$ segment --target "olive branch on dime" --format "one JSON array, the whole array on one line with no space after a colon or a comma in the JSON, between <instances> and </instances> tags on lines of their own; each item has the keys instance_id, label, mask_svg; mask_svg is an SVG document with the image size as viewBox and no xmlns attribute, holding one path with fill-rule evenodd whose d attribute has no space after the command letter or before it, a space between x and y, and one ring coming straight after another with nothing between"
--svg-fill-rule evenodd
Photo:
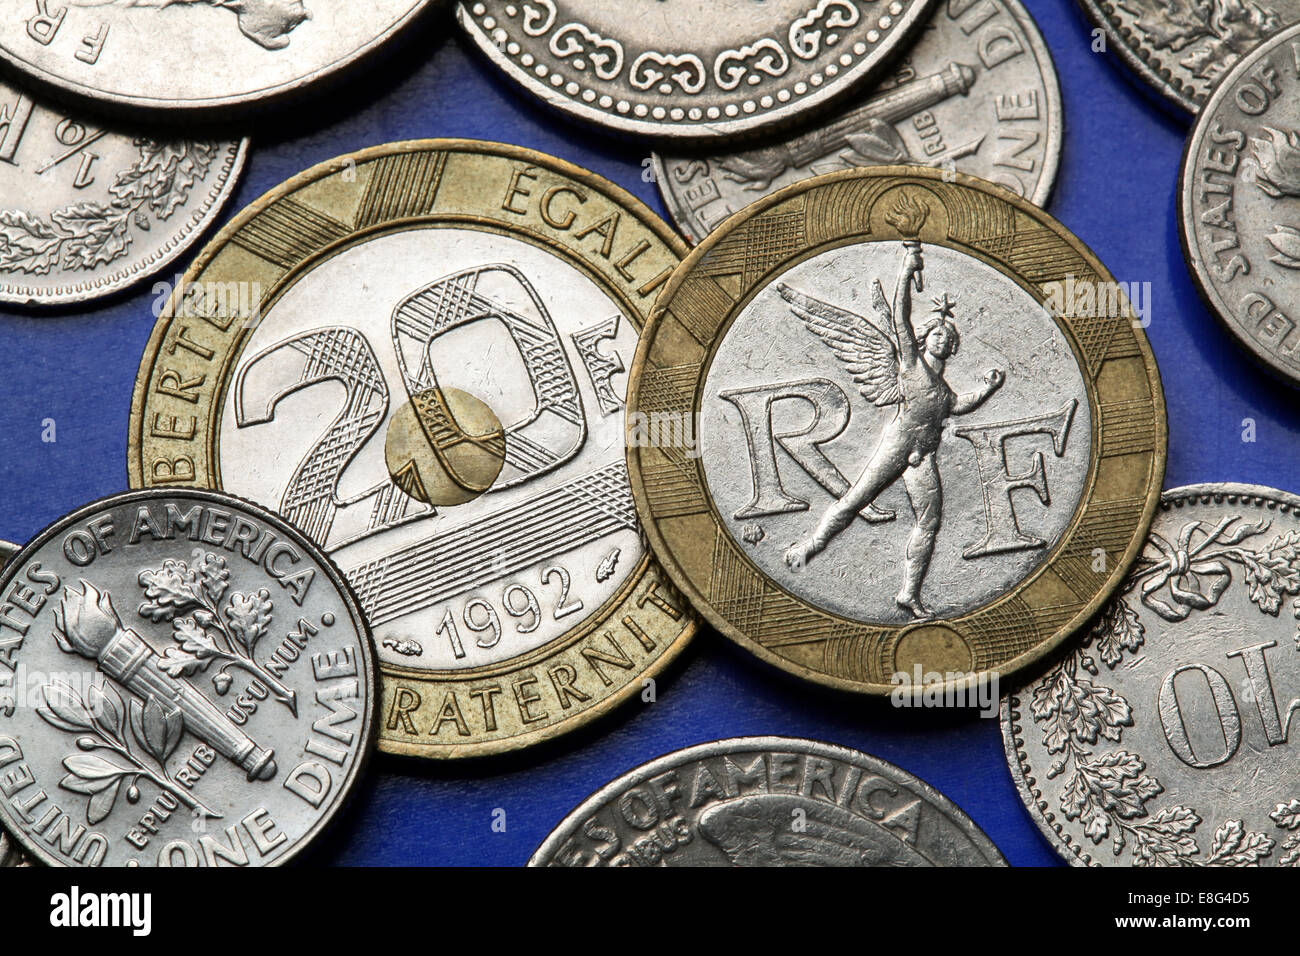
<instances>
[{"instance_id":1,"label":"olive branch on dime","mask_svg":"<svg viewBox=\"0 0 1300 956\"><path fill-rule=\"evenodd\" d=\"M195 798L190 791L173 780L165 765L178 746L185 728L181 710L151 695L145 703L132 696L128 707L111 684L91 685L85 698L69 685L57 679L45 685L36 713L55 729L78 734L76 745L83 753L66 757L63 764L68 773L60 782L60 787L89 797L86 816L92 827L109 816L124 785L129 804L140 800L139 781L144 778L192 810L208 818L219 820L220 816Z\"/></svg>"}]
</instances>

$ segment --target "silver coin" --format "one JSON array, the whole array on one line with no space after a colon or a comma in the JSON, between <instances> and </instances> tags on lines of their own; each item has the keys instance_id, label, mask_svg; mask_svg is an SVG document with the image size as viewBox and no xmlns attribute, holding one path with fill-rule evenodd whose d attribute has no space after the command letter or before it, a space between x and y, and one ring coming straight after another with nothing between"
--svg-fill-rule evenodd
<instances>
[{"instance_id":1,"label":"silver coin","mask_svg":"<svg viewBox=\"0 0 1300 956\"><path fill-rule=\"evenodd\" d=\"M1208 308L1260 363L1294 384L1300 384L1300 338L1292 306L1300 292L1300 214L1293 205L1300 193L1300 82L1295 65L1300 54L1300 24L1279 34L1241 61L1219 86L1199 116L1186 148L1180 180L1180 227L1186 262Z\"/></svg>"},{"instance_id":2,"label":"silver coin","mask_svg":"<svg viewBox=\"0 0 1300 956\"><path fill-rule=\"evenodd\" d=\"M858 751L812 740L780 737L748 737L701 744L654 759L609 783L578 806L547 838L531 859L529 866L1003 866L1007 864L993 843L964 812L936 790L898 767Z\"/></svg>"},{"instance_id":3,"label":"silver coin","mask_svg":"<svg viewBox=\"0 0 1300 956\"><path fill-rule=\"evenodd\" d=\"M1002 701L1002 730L1013 777L1036 823L1064 858L1077 865L1293 866L1300 862L1300 790L1294 746L1288 745L1292 714L1300 707L1300 664L1296 617L1300 604L1300 497L1266 488L1225 483L1192 486L1165 492L1145 551L1120 594L1095 620L1079 647L1043 677Z\"/></svg>"},{"instance_id":4,"label":"silver coin","mask_svg":"<svg viewBox=\"0 0 1300 956\"><path fill-rule=\"evenodd\" d=\"M0 760L4 783L0 822L33 858L52 865L277 865L296 857L337 813L355 783L373 745L377 696L375 662L367 627L342 577L317 548L288 524L261 509L224 495L200 491L146 491L116 495L66 516L37 536L6 568L0 582L7 597L0 614Z\"/></svg>"},{"instance_id":5,"label":"silver coin","mask_svg":"<svg viewBox=\"0 0 1300 956\"><path fill-rule=\"evenodd\" d=\"M1130 68L1167 101L1192 114L1197 113L1221 78L1246 54L1285 27L1300 21L1300 0L1251 0L1245 3L1204 0L1171 3L1166 0L1079 0L1080 6L1105 35L1107 49L1118 54Z\"/></svg>"},{"instance_id":6,"label":"silver coin","mask_svg":"<svg viewBox=\"0 0 1300 956\"><path fill-rule=\"evenodd\" d=\"M895 65L893 75L799 136L733 153L709 155L654 154L656 180L674 222L690 241L695 243L738 209L791 183L823 173L854 166L912 164L951 168L992 181L1039 205L1045 205L1054 183L1061 151L1063 123L1060 88L1050 54L1032 18L1018 0L992 0L982 5L943 5L936 9L917 41Z\"/></svg>"},{"instance_id":7,"label":"silver coin","mask_svg":"<svg viewBox=\"0 0 1300 956\"><path fill-rule=\"evenodd\" d=\"M645 0L465 0L456 7L461 25L498 67L529 91L560 110L614 130L654 136L713 139L787 122L825 103L879 72L893 53L912 36L935 0Z\"/></svg>"},{"instance_id":8,"label":"silver coin","mask_svg":"<svg viewBox=\"0 0 1300 956\"><path fill-rule=\"evenodd\" d=\"M243 107L294 92L348 65L381 46L430 4L431 0L368 0L364 3L333 3L322 0L0 0L0 58L32 79L105 105L148 110L209 110Z\"/></svg>"},{"instance_id":9,"label":"silver coin","mask_svg":"<svg viewBox=\"0 0 1300 956\"><path fill-rule=\"evenodd\" d=\"M23 866L30 866L30 861L23 855L14 842L4 831L0 828L0 868ZM0 564L6 562L18 552L18 546L5 541L0 540Z\"/></svg>"},{"instance_id":10,"label":"silver coin","mask_svg":"<svg viewBox=\"0 0 1300 956\"><path fill-rule=\"evenodd\" d=\"M161 140L134 132L123 124L82 117L10 83L0 82L0 257L0 302L32 306L83 302L116 292L160 271L187 250L207 229L233 193L246 157L249 141Z\"/></svg>"}]
</instances>

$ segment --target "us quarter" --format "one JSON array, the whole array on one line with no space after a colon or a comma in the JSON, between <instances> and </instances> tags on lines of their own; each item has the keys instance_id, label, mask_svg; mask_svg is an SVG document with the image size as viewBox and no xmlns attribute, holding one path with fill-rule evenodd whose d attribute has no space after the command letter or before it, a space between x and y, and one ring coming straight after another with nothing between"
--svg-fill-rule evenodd
<instances>
[{"instance_id":1,"label":"us quarter","mask_svg":"<svg viewBox=\"0 0 1300 956\"><path fill-rule=\"evenodd\" d=\"M1215 866L1294 866L1300 859L1300 795L1296 786L1294 747L1288 744L1292 715L1300 706L1300 658L1296 621L1300 591L1300 497L1266 488L1217 482L1165 492L1144 552L1120 592L1095 619L1081 644L1044 676L1003 699L1002 728L1012 774L1032 817L1059 853L1076 865Z\"/></svg>"},{"instance_id":2,"label":"us quarter","mask_svg":"<svg viewBox=\"0 0 1300 956\"><path fill-rule=\"evenodd\" d=\"M1041 206L1046 204L1056 177L1063 135L1061 94L1051 55L1027 10L1016 0L994 0L986 5L939 5L916 42L894 66L892 76L798 136L721 155L655 154L656 180L674 221L691 242L696 242L738 209L789 184L822 173L856 166L918 164L959 170L997 183Z\"/></svg>"},{"instance_id":3,"label":"us quarter","mask_svg":"<svg viewBox=\"0 0 1300 956\"><path fill-rule=\"evenodd\" d=\"M220 141L164 137L73 114L10 83L0 82L0 198L0 302L31 306L85 302L120 290L166 267L203 234L233 193L246 157L248 141Z\"/></svg>"},{"instance_id":4,"label":"us quarter","mask_svg":"<svg viewBox=\"0 0 1300 956\"><path fill-rule=\"evenodd\" d=\"M1243 3L1217 0L1171 3L1161 0L1079 0L1080 6L1105 37L1106 49L1115 51L1138 76L1167 101L1191 114L1197 114L1220 79L1261 43L1300 20L1300 0L1266 0Z\"/></svg>"},{"instance_id":5,"label":"us quarter","mask_svg":"<svg viewBox=\"0 0 1300 956\"><path fill-rule=\"evenodd\" d=\"M780 737L747 737L702 744L660 757L614 780L583 802L552 832L530 861L530 866L846 866L871 867L1006 866L1005 860L990 840L964 812L931 787L899 768L867 754L817 741Z\"/></svg>"},{"instance_id":6,"label":"us quarter","mask_svg":"<svg viewBox=\"0 0 1300 956\"><path fill-rule=\"evenodd\" d=\"M334 3L323 0L29 0L0 0L0 58L31 79L104 106L153 111L199 111L248 107L299 90L378 49L430 4L430 0L371 0L365 3Z\"/></svg>"},{"instance_id":7,"label":"us quarter","mask_svg":"<svg viewBox=\"0 0 1300 956\"><path fill-rule=\"evenodd\" d=\"M625 376L650 307L684 251L679 239L638 201L599 177L548 156L515 147L460 141L424 141L378 147L311 169L254 203L212 242L186 277L194 296L173 299L155 329L136 381L129 460L132 484L217 486L273 507L329 550L353 583L376 634L384 677L381 749L436 758L470 756L521 747L583 724L633 696L653 692L652 677L687 643L695 621L644 548L628 483L623 445ZM203 292L256 286L252 310Z\"/></svg>"},{"instance_id":8,"label":"us quarter","mask_svg":"<svg viewBox=\"0 0 1300 956\"><path fill-rule=\"evenodd\" d=\"M1117 283L1088 249L1040 209L974 177L915 167L872 167L832 173L793 185L737 214L696 249L668 283L638 352L629 400L629 460L634 493L653 546L670 576L718 630L777 667L833 687L884 696L901 682L969 686L1025 665L1058 645L1096 611L1137 555L1157 499L1165 461L1166 427L1159 375L1144 333ZM663 424L677 422L697 438L688 446Z\"/></svg>"},{"instance_id":9,"label":"us quarter","mask_svg":"<svg viewBox=\"0 0 1300 956\"><path fill-rule=\"evenodd\" d=\"M1243 59L1221 84L1202 111L1187 144L1180 181L1180 234L1190 271L1208 308L1260 363L1293 384L1300 383L1300 340L1292 305L1300 285L1300 161L1300 25L1283 32Z\"/></svg>"},{"instance_id":10,"label":"us quarter","mask_svg":"<svg viewBox=\"0 0 1300 956\"><path fill-rule=\"evenodd\" d=\"M373 748L377 696L375 661L368 628L345 582L323 553L289 524L256 506L210 491L159 490L124 493L86 506L45 529L6 566L0 584L8 596L0 615L0 681L16 690L12 707L0 708L0 760L6 779L0 822L33 858L50 865L121 866L277 866L299 855L339 812Z\"/></svg>"},{"instance_id":11,"label":"us quarter","mask_svg":"<svg viewBox=\"0 0 1300 956\"><path fill-rule=\"evenodd\" d=\"M934 0L622 0L463 0L456 9L461 25L494 63L531 93L564 112L621 132L676 138L720 138L785 122L804 115L880 72L891 55L912 37Z\"/></svg>"}]
</instances>

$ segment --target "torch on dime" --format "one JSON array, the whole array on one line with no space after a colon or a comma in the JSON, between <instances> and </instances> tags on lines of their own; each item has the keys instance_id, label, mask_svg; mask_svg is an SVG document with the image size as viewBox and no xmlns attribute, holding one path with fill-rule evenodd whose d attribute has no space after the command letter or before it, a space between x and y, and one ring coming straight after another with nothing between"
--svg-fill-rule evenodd
<instances>
[{"instance_id":1,"label":"torch on dime","mask_svg":"<svg viewBox=\"0 0 1300 956\"><path fill-rule=\"evenodd\" d=\"M89 505L48 527L9 562L0 581L12 598L0 618L0 705L5 684L15 689L0 711L0 759L17 787L0 810L0 822L29 856L51 865L277 866L299 855L341 809L373 747L377 693L375 658L367 625L341 574L301 532L257 506L218 493L149 491L123 494Z\"/></svg>"},{"instance_id":2,"label":"torch on dime","mask_svg":"<svg viewBox=\"0 0 1300 956\"><path fill-rule=\"evenodd\" d=\"M799 180L850 167L910 163L972 174L988 179L1043 207L1055 181L1063 138L1062 100L1051 54L1026 8L1017 0L989 0L985 4L938 4L917 37L880 80L797 132L724 151L662 149L654 158L656 180L675 224L691 242L698 242L740 208Z\"/></svg>"}]
</instances>

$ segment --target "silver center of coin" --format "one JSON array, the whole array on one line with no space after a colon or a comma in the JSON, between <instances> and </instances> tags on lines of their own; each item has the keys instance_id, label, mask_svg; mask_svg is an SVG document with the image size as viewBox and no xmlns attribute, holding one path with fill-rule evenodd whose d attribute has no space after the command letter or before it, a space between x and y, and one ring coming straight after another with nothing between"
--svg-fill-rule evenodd
<instances>
[{"instance_id":1,"label":"silver center of coin","mask_svg":"<svg viewBox=\"0 0 1300 956\"><path fill-rule=\"evenodd\" d=\"M510 660L544 645L596 615L644 558L624 460L624 377L637 345L637 330L602 289L565 260L520 240L464 229L418 229L372 239L315 266L280 296L247 342L227 393L219 440L223 488L275 507L328 549L356 589L371 622L382 659L394 665L429 670L465 669Z\"/></svg>"},{"instance_id":2,"label":"silver center of coin","mask_svg":"<svg viewBox=\"0 0 1300 956\"><path fill-rule=\"evenodd\" d=\"M892 241L850 245L806 260L774 280L743 309L721 344L706 377L700 424L702 459L711 495L727 529L765 574L798 596L839 615L866 623L896 623L932 614L949 617L976 609L1024 578L1045 560L1075 515L1090 470L1092 421L1085 383L1070 344L1047 310L1013 281L969 255L930 245L923 252L924 295L916 290L922 253Z\"/></svg>"}]
</instances>

